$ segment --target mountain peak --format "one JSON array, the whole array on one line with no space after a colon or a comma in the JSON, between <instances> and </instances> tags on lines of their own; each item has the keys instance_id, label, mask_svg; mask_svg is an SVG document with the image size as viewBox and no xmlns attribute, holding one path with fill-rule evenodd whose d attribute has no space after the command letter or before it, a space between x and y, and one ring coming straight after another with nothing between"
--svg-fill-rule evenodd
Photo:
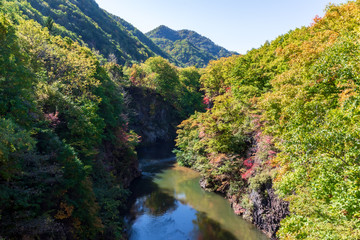
<instances>
[{"instance_id":1,"label":"mountain peak","mask_svg":"<svg viewBox=\"0 0 360 240\"><path fill-rule=\"evenodd\" d=\"M179 33L176 31L164 25L160 25L160 26L151 31L145 34L149 37L152 38L165 38L172 41L176 41L181 39Z\"/></svg>"},{"instance_id":2,"label":"mountain peak","mask_svg":"<svg viewBox=\"0 0 360 240\"><path fill-rule=\"evenodd\" d=\"M185 29L176 31L164 25L162 25L145 34L151 39L162 49L164 49L174 58L185 65L188 66L194 65L198 67L203 67L207 65L210 60L214 60L223 57L228 57L232 55L237 53L228 51L228 50L215 44L215 43L208 38L203 36L196 32L192 30Z\"/></svg>"}]
</instances>

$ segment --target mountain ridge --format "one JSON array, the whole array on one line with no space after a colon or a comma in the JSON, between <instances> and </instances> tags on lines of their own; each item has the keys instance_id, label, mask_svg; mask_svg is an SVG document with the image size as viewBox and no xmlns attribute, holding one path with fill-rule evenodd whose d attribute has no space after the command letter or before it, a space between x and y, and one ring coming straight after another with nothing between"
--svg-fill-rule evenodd
<instances>
[{"instance_id":1,"label":"mountain ridge","mask_svg":"<svg viewBox=\"0 0 360 240\"><path fill-rule=\"evenodd\" d=\"M122 65L130 65L135 62L143 62L151 57L160 56L168 60L172 63L179 67L185 67L189 66L204 67L212 60L230 56L235 53L229 51L224 48L217 45L209 39L193 31L184 29L179 31L173 30L163 25L148 33L143 33L130 23L120 17L114 15L99 7L96 1L92 0L70 0L66 1L60 0L9 0L17 5L27 18L35 20L45 27L51 22L52 34L68 37L96 51L105 58L115 57L118 63Z\"/></svg>"},{"instance_id":2,"label":"mountain ridge","mask_svg":"<svg viewBox=\"0 0 360 240\"><path fill-rule=\"evenodd\" d=\"M151 57L159 55L172 61L171 57L169 56L155 45L141 36L140 31L124 20L111 14L100 8L96 1L92 0L71 0L67 1L49 0L31 0L23 1L13 0L20 8L27 17L35 20L44 26L46 25L46 18L51 18L58 25L64 28L58 35L70 37L73 40L84 43L90 48L95 49L106 58L113 53L121 65L131 61L142 62Z\"/></svg>"},{"instance_id":3,"label":"mountain ridge","mask_svg":"<svg viewBox=\"0 0 360 240\"><path fill-rule=\"evenodd\" d=\"M216 44L210 39L192 30L184 29L176 31L164 25L160 25L160 26L144 34L154 41L159 47L163 49L171 56L185 65L188 66L194 65L198 67L205 67L211 60L215 60L224 57L228 57L232 55L238 55L238 53L230 51Z\"/></svg>"}]
</instances>

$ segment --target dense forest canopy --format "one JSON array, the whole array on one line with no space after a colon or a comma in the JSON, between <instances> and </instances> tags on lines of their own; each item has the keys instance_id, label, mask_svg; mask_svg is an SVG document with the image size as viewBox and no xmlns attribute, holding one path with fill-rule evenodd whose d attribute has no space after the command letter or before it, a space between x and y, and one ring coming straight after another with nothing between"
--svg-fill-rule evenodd
<instances>
[{"instance_id":1,"label":"dense forest canopy","mask_svg":"<svg viewBox=\"0 0 360 240\"><path fill-rule=\"evenodd\" d=\"M121 180L123 173L111 174L106 168L117 165L130 166L135 158L133 134L126 129L126 120L120 115L123 111L123 99L118 83L110 79L106 71L106 66L100 66L97 58L90 50L67 38L51 35L47 28L43 28L33 20L25 20L20 16L7 11L14 5L2 5L1 18L1 127L1 165L1 235L13 238L27 235L48 238L59 235L64 238L73 235L82 238L95 238L105 226L116 235L121 234L121 217L112 215L111 211L117 212L127 194L117 176ZM100 157L101 153L106 151L105 144L111 144L116 155L116 162L105 162ZM124 134L122 139L115 134Z\"/></svg>"},{"instance_id":2,"label":"dense forest canopy","mask_svg":"<svg viewBox=\"0 0 360 240\"><path fill-rule=\"evenodd\" d=\"M129 88L145 94L151 92L164 103L170 105L177 120L184 120L179 126L175 153L180 164L198 170L202 175L201 185L208 190L224 194L230 201L236 213L255 224L272 238L289 239L360 239L360 130L359 126L360 114L359 78L360 74L360 0L340 5L328 5L324 18L316 17L311 25L293 30L243 55L232 55L210 46L207 41L193 32L167 30L167 38L160 38L153 32L154 41L170 51L163 51L129 23L102 10L92 0L66 1L57 0L39 1L2 0L0 4L0 238L11 239L124 239L125 226L122 215L129 192L126 188L139 173L135 148L142 137L129 128L133 111L128 101L142 101L131 98ZM147 110L150 115L163 106L152 105ZM188 64L207 67L199 70L194 66L179 68ZM258 214L259 207L264 207L264 214Z\"/></svg>"},{"instance_id":3,"label":"dense forest canopy","mask_svg":"<svg viewBox=\"0 0 360 240\"><path fill-rule=\"evenodd\" d=\"M244 216L254 222L254 205L250 199L254 191L267 189L268 184L272 182L279 196L289 202L290 215L281 221L277 236L283 239L358 239L360 235L360 189L359 180L360 173L359 110L359 35L360 1L356 1L338 6L329 5L323 18L316 17L310 27L299 28L281 36L257 49L250 51L245 55L211 62L201 77L201 83L206 94L206 101L211 107L206 113L197 113L180 125L177 141L177 156L180 163L197 169L203 173L208 187L212 190L225 193L233 202Z\"/></svg>"},{"instance_id":4,"label":"dense forest canopy","mask_svg":"<svg viewBox=\"0 0 360 240\"><path fill-rule=\"evenodd\" d=\"M175 31L163 25L145 34L158 45L158 46L184 66L188 66L205 67L211 60L215 60L224 57L228 57L234 54L237 55L237 52L231 52L222 47L217 45L209 39L199 34L194 31L186 30Z\"/></svg>"},{"instance_id":5,"label":"dense forest canopy","mask_svg":"<svg viewBox=\"0 0 360 240\"><path fill-rule=\"evenodd\" d=\"M85 44L90 48L96 50L106 58L114 54L119 64L131 63L133 61L145 61L147 58L159 55L172 60L171 58L143 34L130 24L120 18L110 14L104 10L100 8L96 2L92 0L72 0L68 1L58 0L31 0L25 1L15 0L11 0L12 4L18 7L26 18L33 19L44 26L48 26L48 19L51 19L53 24L50 30L55 33L64 37L66 36L75 41L81 42Z\"/></svg>"},{"instance_id":6,"label":"dense forest canopy","mask_svg":"<svg viewBox=\"0 0 360 240\"><path fill-rule=\"evenodd\" d=\"M131 85L141 88L151 88L176 108L178 116L183 118L203 108L201 95L198 91L200 74L196 68L178 69L161 57L150 58L139 67L146 69L146 82L141 82L134 85L130 80L132 72L138 65L128 68L130 76L126 75L127 69L116 63L116 57L106 60L102 56L67 36L63 37L57 30L69 31L37 12L46 23L46 27L22 14L20 10L27 6L33 11L28 2L2 1L0 8L0 173L0 236L11 239L27 238L86 239L120 239L124 237L124 225L121 213L125 208L125 202L130 193L125 188L133 178L139 176L135 147L141 138L128 127L129 118L125 87ZM169 91L170 85L179 92Z\"/></svg>"}]
</instances>

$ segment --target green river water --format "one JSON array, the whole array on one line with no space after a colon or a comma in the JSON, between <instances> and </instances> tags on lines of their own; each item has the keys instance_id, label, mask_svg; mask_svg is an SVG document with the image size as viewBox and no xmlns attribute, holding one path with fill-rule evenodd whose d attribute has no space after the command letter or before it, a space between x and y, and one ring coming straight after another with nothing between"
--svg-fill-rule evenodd
<instances>
[{"instance_id":1,"label":"green river water","mask_svg":"<svg viewBox=\"0 0 360 240\"><path fill-rule=\"evenodd\" d=\"M156 146L140 155L140 165L144 176L134 182L131 188L133 193L131 205L131 209L128 215L129 229L129 235L131 240L168 240L172 239L177 240L196 239L213 240L217 239L221 240L244 239L242 240L268 239L266 236L240 217L235 215L228 201L218 194L206 192L199 185L200 175L195 171L177 165L174 157L162 152L161 146Z\"/></svg>"}]
</instances>

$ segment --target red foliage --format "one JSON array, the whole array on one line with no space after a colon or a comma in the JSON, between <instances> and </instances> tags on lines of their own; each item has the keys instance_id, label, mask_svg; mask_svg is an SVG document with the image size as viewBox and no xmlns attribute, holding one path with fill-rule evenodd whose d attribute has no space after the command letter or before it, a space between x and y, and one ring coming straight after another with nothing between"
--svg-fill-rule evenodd
<instances>
[{"instance_id":1,"label":"red foliage","mask_svg":"<svg viewBox=\"0 0 360 240\"><path fill-rule=\"evenodd\" d=\"M128 135L126 131L126 130L125 126L124 128L119 128L116 133L116 138L117 138L119 142L123 143L127 143L128 141L129 136Z\"/></svg>"},{"instance_id":2,"label":"red foliage","mask_svg":"<svg viewBox=\"0 0 360 240\"><path fill-rule=\"evenodd\" d=\"M209 105L210 101L210 99L209 98L205 96L203 99L203 103L206 105Z\"/></svg>"},{"instance_id":3,"label":"red foliage","mask_svg":"<svg viewBox=\"0 0 360 240\"><path fill-rule=\"evenodd\" d=\"M271 145L272 143L272 138L269 136L264 136L264 142L267 144Z\"/></svg>"},{"instance_id":4,"label":"red foliage","mask_svg":"<svg viewBox=\"0 0 360 240\"><path fill-rule=\"evenodd\" d=\"M276 152L272 150L269 150L268 153L269 156L275 156L276 154Z\"/></svg>"},{"instance_id":5,"label":"red foliage","mask_svg":"<svg viewBox=\"0 0 360 240\"><path fill-rule=\"evenodd\" d=\"M241 176L243 179L247 179L251 176L254 171L258 166L258 164L253 164L251 168L246 171L246 172L241 175Z\"/></svg>"},{"instance_id":6,"label":"red foliage","mask_svg":"<svg viewBox=\"0 0 360 240\"><path fill-rule=\"evenodd\" d=\"M122 147L129 147L134 144L141 142L141 136L139 136L136 134L128 131L128 123L124 123L122 127L118 128L115 133L115 134L117 141L117 146L121 148Z\"/></svg>"},{"instance_id":7,"label":"red foliage","mask_svg":"<svg viewBox=\"0 0 360 240\"><path fill-rule=\"evenodd\" d=\"M55 111L57 112L53 113L44 114L45 119L49 121L51 126L55 128L60 122L60 119L59 121L58 116L59 112Z\"/></svg>"},{"instance_id":8,"label":"red foliage","mask_svg":"<svg viewBox=\"0 0 360 240\"><path fill-rule=\"evenodd\" d=\"M312 26L310 27L314 26L314 25L322 20L322 18L317 15L316 15L313 20L313 24L312 22L310 26Z\"/></svg>"},{"instance_id":9,"label":"red foliage","mask_svg":"<svg viewBox=\"0 0 360 240\"><path fill-rule=\"evenodd\" d=\"M244 161L243 163L245 167L250 168L253 166L254 162L251 158L249 158L245 160Z\"/></svg>"},{"instance_id":10,"label":"red foliage","mask_svg":"<svg viewBox=\"0 0 360 240\"><path fill-rule=\"evenodd\" d=\"M249 178L255 169L258 165L256 164L254 164L254 159L250 157L250 158L247 159L243 161L243 165L247 168L247 171L240 176L244 179L245 179Z\"/></svg>"}]
</instances>

